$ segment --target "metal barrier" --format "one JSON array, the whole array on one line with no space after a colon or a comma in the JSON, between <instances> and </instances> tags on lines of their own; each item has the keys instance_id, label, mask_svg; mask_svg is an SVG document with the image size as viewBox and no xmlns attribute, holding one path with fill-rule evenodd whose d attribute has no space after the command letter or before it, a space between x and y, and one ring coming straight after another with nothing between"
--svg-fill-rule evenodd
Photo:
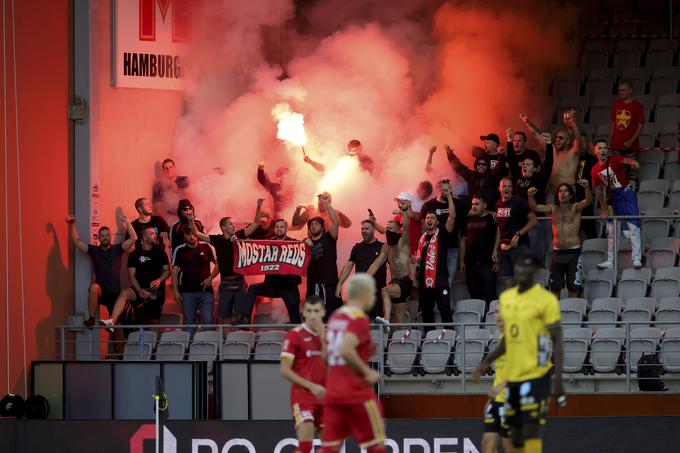
<instances>
[{"instance_id":1,"label":"metal barrier","mask_svg":"<svg viewBox=\"0 0 680 453\"><path fill-rule=\"evenodd\" d=\"M372 364L379 370L382 377L378 385L378 394L390 394L385 383L402 380L430 381L441 384L447 381L457 381L460 385L461 393L477 393L486 391L477 384L471 386L471 373L499 336L482 328L496 326L490 323L412 323L408 324L391 324L387 329L383 324L372 325L373 342L376 348ZM195 344L208 344L214 341L190 340L188 333L181 338L162 339L158 333L183 331L187 326L173 325L152 325L118 326L119 339L113 339L116 335L110 335L109 353L103 358L88 356L85 360L186 360L207 361L250 360L257 361L277 360L283 341L284 331L296 326L277 324L263 325L202 325L192 326L203 332L213 331L218 333L215 346L210 352L192 352ZM615 337L592 336L583 340L587 342L581 371L565 374L565 379L585 380L602 379L625 381L625 392L632 392L634 381L638 379L636 371L638 351L631 348L631 340L653 344L649 352L658 353L664 337L646 337L637 335L633 338L631 334L637 327L649 327L652 322L563 322L563 331L577 327L618 327L623 336ZM612 340L619 343L617 350L609 352L616 357L609 363L611 371L597 371L594 362L586 358L592 353L591 344L594 339L598 341ZM444 352L434 353L446 355L441 372L427 373L422 360L424 341L447 342ZM59 360L71 360L78 359L75 353L70 352L70 346L76 342L75 338L68 338L89 328L57 325L60 341ZM456 332L445 339L426 338L426 331L441 331ZM180 352L174 351L167 355L160 351L162 344L179 345ZM399 343L411 345L412 349L406 352L392 351L390 345ZM230 332L250 332L248 340L243 338L231 340ZM665 381L680 381L680 374L667 373L662 376ZM246 353L229 351L231 344L245 345ZM493 372L489 371L482 379L487 387L493 379ZM397 331L408 331L414 336L406 338L393 336ZM124 336L125 329L136 333L131 341ZM481 343L482 347L472 351L468 349L472 343ZM680 341L672 351L680 355ZM106 328L95 326L94 331ZM574 353L583 354L583 350ZM565 356L571 353L565 350Z\"/></svg>"}]
</instances>

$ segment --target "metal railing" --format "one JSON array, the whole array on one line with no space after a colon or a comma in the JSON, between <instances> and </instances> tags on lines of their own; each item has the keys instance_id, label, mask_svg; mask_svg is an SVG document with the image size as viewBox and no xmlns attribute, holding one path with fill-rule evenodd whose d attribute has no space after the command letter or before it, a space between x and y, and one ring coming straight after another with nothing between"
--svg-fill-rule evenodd
<instances>
[{"instance_id":1,"label":"metal railing","mask_svg":"<svg viewBox=\"0 0 680 453\"><path fill-rule=\"evenodd\" d=\"M385 387L390 381L409 380L431 381L436 384L454 380L460 384L461 393L477 393L485 390L471 381L471 374L484 355L489 353L499 335L492 332L496 324L482 323L424 323L391 324L388 329L381 324L372 326L375 351L372 362L382 376L377 388L380 394L389 394ZM205 361L254 360L278 360L285 331L294 325L269 324L265 325L214 325L192 326L201 331L213 331L218 333L214 349L210 352L192 352L192 344L206 344L211 342L190 340L187 335L182 339L163 339L160 333L183 331L188 326L174 325L151 325L117 326L118 334L110 335L108 355L101 357L98 350L89 355L70 351L76 342L75 336L84 331L97 332L105 327L88 328L61 325L57 326L59 342L59 360L190 360ZM594 328L592 337L573 341L587 341L585 351L565 352L565 356L572 353L585 356L580 372L566 373L570 380L594 380L603 379L625 381L625 392L633 392L633 384L638 378L636 372L637 358L631 359L633 355L637 356L640 351L632 351L631 341L646 341L654 345L650 352L658 354L664 336L657 337L632 337L631 333L638 327L648 327L654 322L563 322L563 331L578 327L617 327L623 331L623 336L615 337L595 336ZM610 352L616 357L609 363L611 370L602 372L595 369L598 365L588 358L593 340L600 341L612 340L619 343L618 349ZM445 350L433 355L445 355L441 372L428 372L422 358L424 353L422 349L425 341L448 343ZM431 330L442 333L442 328L456 334L445 339L434 337L426 339L426 331ZM163 344L180 345L181 352L174 351L165 357L161 349ZM251 332L250 338L233 339L229 332ZM409 344L412 350L399 352L391 344ZM489 371L482 379L486 387L493 378L493 371ZM664 374L663 380L680 380L680 375ZM242 349L234 354L230 345L245 345L245 354ZM132 340L125 338L124 329L137 333ZM410 331L409 337L405 338L394 336L398 332ZM480 337L480 328L489 327L488 335ZM136 345L135 354L125 349L125 345ZM92 344L98 346L98 339L92 338ZM477 343L477 347L471 350L472 343ZM680 341L676 350L680 354ZM271 331L281 331L278 336ZM565 343L572 340L565 338ZM471 336L473 330L477 335Z\"/></svg>"}]
</instances>

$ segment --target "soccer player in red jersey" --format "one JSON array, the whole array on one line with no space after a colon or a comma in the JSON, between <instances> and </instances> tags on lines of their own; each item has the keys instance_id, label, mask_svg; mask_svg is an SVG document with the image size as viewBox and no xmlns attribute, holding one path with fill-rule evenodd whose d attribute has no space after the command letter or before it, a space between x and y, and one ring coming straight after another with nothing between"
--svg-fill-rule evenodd
<instances>
[{"instance_id":1,"label":"soccer player in red jersey","mask_svg":"<svg viewBox=\"0 0 680 453\"><path fill-rule=\"evenodd\" d=\"M323 411L322 400L326 392L324 386L326 378L326 367L323 360L323 344L324 330L323 319L325 312L323 298L313 295L305 300L303 311L304 323L289 331L285 339L281 354L280 372L282 376L293 384L291 388L291 409L294 417L298 446L295 453L308 453L312 451L312 445L316 428L321 428Z\"/></svg>"},{"instance_id":2,"label":"soccer player in red jersey","mask_svg":"<svg viewBox=\"0 0 680 453\"><path fill-rule=\"evenodd\" d=\"M384 453L384 424L381 407L372 387L380 378L379 373L368 366L372 350L369 318L367 314L375 303L375 280L365 273L357 273L346 284L347 298L345 305L335 311L328 322L326 333L328 371L326 393L324 400L324 425L322 433L322 448L319 453L338 453L344 440L351 434L368 453Z\"/></svg>"}]
</instances>

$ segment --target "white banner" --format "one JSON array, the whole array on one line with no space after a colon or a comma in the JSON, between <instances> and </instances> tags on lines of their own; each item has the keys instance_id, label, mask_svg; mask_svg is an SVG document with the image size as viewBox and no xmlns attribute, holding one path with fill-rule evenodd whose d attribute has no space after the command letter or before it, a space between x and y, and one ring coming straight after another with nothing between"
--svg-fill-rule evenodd
<instances>
[{"instance_id":1,"label":"white banner","mask_svg":"<svg viewBox=\"0 0 680 453\"><path fill-rule=\"evenodd\" d=\"M190 35L190 8L191 0L115 0L113 9L114 35L112 56L114 71L113 86L140 88L182 90L183 64L182 58L186 50Z\"/></svg>"}]
</instances>

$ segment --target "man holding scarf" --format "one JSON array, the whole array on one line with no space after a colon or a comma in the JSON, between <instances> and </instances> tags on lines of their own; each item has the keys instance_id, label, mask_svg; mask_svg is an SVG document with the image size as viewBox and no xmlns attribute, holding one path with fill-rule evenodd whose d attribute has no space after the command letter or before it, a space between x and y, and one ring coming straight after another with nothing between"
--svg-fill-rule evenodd
<instances>
[{"instance_id":1,"label":"man holding scarf","mask_svg":"<svg viewBox=\"0 0 680 453\"><path fill-rule=\"evenodd\" d=\"M447 192L448 216L444 225L439 225L436 212L428 212L425 217L424 227L425 231L420 238L417 253L417 270L416 275L419 292L419 302L423 323L434 323L434 307L436 302L443 323L452 323L452 314L450 306L450 298L449 275L447 265L447 255L448 243L452 238L456 216L456 211L451 193ZM425 329L432 330L433 326Z\"/></svg>"}]
</instances>

